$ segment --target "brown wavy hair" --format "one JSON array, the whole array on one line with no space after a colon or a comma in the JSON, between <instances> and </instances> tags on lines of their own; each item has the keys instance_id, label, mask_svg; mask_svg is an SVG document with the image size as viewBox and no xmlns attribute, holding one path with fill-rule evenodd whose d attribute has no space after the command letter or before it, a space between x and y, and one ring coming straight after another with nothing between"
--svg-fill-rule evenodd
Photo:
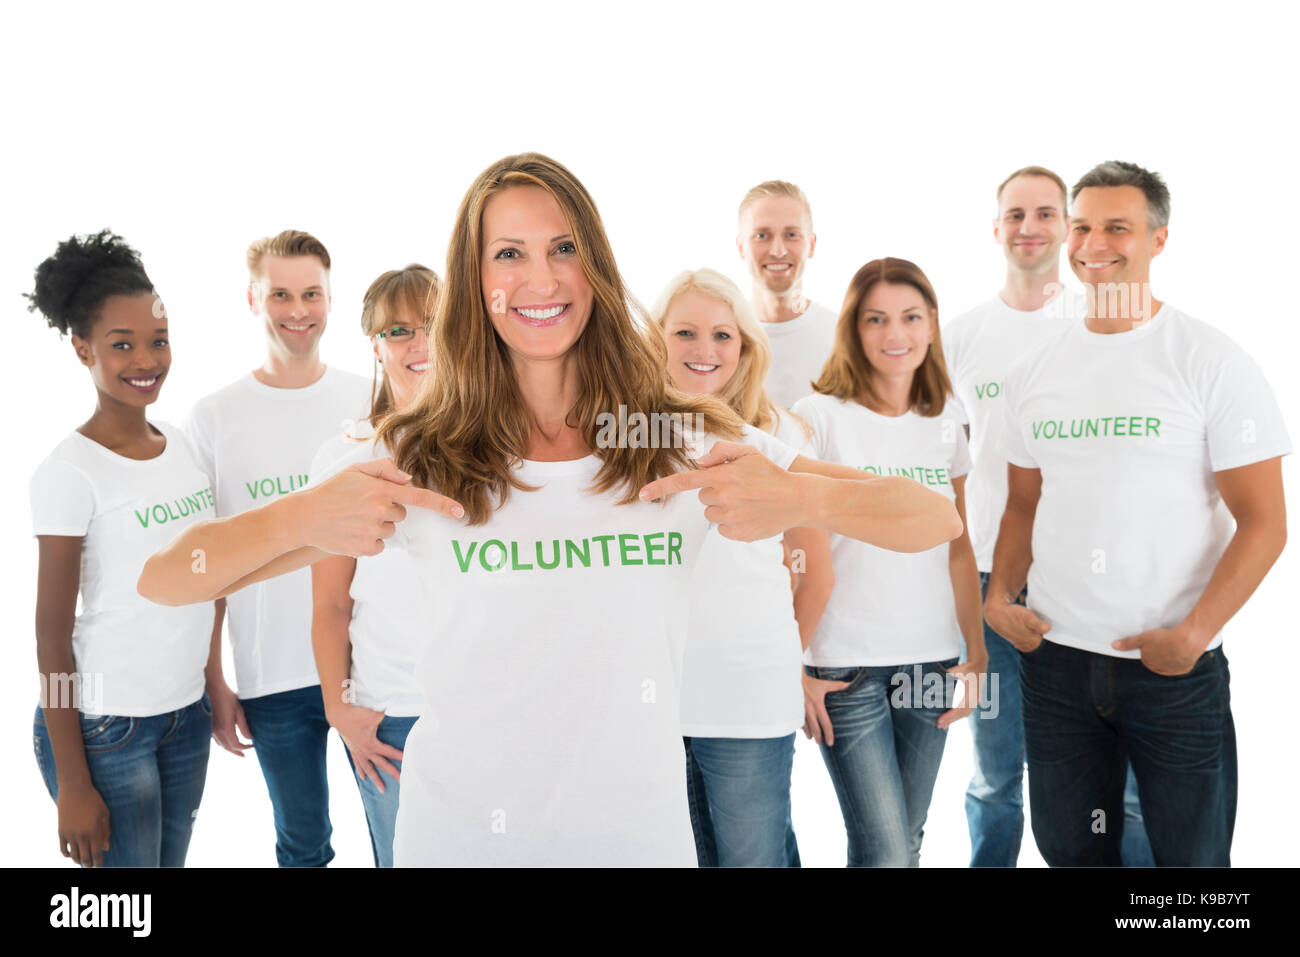
<instances>
[{"instance_id":1,"label":"brown wavy hair","mask_svg":"<svg viewBox=\"0 0 1300 957\"><path fill-rule=\"evenodd\" d=\"M877 283L910 285L919 292L929 309L933 337L924 360L914 373L909 396L909 408L921 416L932 417L942 414L947 398L953 391L942 350L937 300L932 284L922 270L910 261L888 257L870 262L859 269L850 282L839 316L832 351L819 377L813 384L815 392L840 398L857 400L868 406L880 406L880 398L872 383L874 371L864 353L858 329L859 312L866 298Z\"/></svg>"},{"instance_id":2,"label":"brown wavy hair","mask_svg":"<svg viewBox=\"0 0 1300 957\"><path fill-rule=\"evenodd\" d=\"M413 407L386 417L376 433L415 484L435 490L463 504L469 524L481 524L516 491L532 491L512 471L525 458L532 419L518 388L508 349L494 330L483 291L481 276L483 210L490 197L518 185L541 187L557 202L569 227L583 273L593 291L592 313L573 348L579 395L566 420L603 462L590 489L595 494L621 489L620 505L636 502L639 489L649 481L693 466L689 448L599 447L600 413L617 415L621 405L631 414L673 413L683 417L701 415L706 431L732 440L740 436L741 423L736 414L715 398L682 394L668 383L666 345L622 280L594 200L571 172L554 160L535 152L504 157L484 170L471 185L458 210L449 245L445 277L433 322L432 371Z\"/></svg>"},{"instance_id":3,"label":"brown wavy hair","mask_svg":"<svg viewBox=\"0 0 1300 957\"><path fill-rule=\"evenodd\" d=\"M420 264L411 264L400 270L389 270L375 279L365 293L360 321L363 332L368 338L402 323L403 319L423 326L428 331L439 293L439 279L434 271ZM377 427L381 419L394 410L394 399L387 373L376 357L372 383L371 411L369 417L372 426Z\"/></svg>"}]
</instances>

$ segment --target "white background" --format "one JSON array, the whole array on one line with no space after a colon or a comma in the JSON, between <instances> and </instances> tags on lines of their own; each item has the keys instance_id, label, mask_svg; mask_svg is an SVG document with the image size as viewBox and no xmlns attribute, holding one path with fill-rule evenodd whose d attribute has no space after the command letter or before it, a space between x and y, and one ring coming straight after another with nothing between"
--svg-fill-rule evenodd
<instances>
[{"instance_id":1,"label":"white background","mask_svg":"<svg viewBox=\"0 0 1300 957\"><path fill-rule=\"evenodd\" d=\"M1299 435L1294 288L1294 8L1280 4L1107 3L1050 7L1042 3L863 5L800 3L519 4L499 2L441 8L397 4L13 5L2 16L4 228L0 236L0 303L10 320L4 390L11 440L3 481L3 608L10 623L0 656L7 692L0 696L0 751L6 771L0 863L57 865L55 810L42 786L28 739L37 692L33 632L36 544L28 535L27 480L38 461L93 410L94 390L68 344L23 307L34 267L66 236L111 227L139 249L171 315L174 367L152 417L179 423L193 401L261 363L262 335L244 304L244 250L251 239L292 226L316 233L333 254L334 313L322 347L325 361L369 375L369 350L357 327L361 294L377 273L418 260L442 273L452 214L474 175L503 154L535 149L565 162L596 197L625 277L643 302L683 267L715 266L746 282L734 245L736 207L746 188L768 177L797 181L812 199L818 243L805 290L836 310L851 274L882 254L914 259L934 280L945 321L993 294L1002 283L1003 259L990 234L996 184L1018 166L1044 164L1072 182L1097 161L1120 157L1162 172L1173 194L1169 245L1153 267L1155 294L1229 333L1258 360ZM1291 609L1297 562L1294 544L1228 630L1241 780L1234 863L1291 865L1300 849L1291 665L1297 633ZM192 865L274 865L271 812L254 756L239 760L216 747L189 857ZM801 741L794 777L795 822L805 865L842 865L845 844L837 804L816 748ZM962 866L969 856L962 796L971 768L968 728L952 732L928 822L922 864ZM337 865L370 865L361 804L336 738L330 756ZM1021 864L1041 864L1027 830ZM1289 498L1298 501L1294 464L1287 462Z\"/></svg>"}]
</instances>

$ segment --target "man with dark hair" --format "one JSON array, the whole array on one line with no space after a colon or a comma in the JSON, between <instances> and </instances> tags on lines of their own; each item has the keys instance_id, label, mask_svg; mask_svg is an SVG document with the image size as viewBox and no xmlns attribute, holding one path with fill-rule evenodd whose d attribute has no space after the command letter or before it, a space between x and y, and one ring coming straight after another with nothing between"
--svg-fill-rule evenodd
<instances>
[{"instance_id":1,"label":"man with dark hair","mask_svg":"<svg viewBox=\"0 0 1300 957\"><path fill-rule=\"evenodd\" d=\"M322 243L306 232L290 230L252 243L247 256L250 275L247 297L250 310L264 326L268 350L262 366L195 404L186 426L214 488L218 518L238 514L304 487L312 458L324 442L338 433L342 421L366 416L371 385L361 377L323 365L318 346L330 308L329 255ZM324 866L333 858L325 760L328 729L311 643L312 602L310 570L306 568L244 588L218 603L207 673L207 690L213 705L213 737L227 750L240 755L249 745L240 740L237 729L251 738L271 797L277 838L276 855L280 866ZM227 611L239 696L224 681L221 657L221 626Z\"/></svg>"},{"instance_id":2,"label":"man with dark hair","mask_svg":"<svg viewBox=\"0 0 1300 957\"><path fill-rule=\"evenodd\" d=\"M998 449L1003 415L1003 377L1015 362L1059 331L1067 317L1082 318L1082 297L1068 295L1060 281L1059 260L1067 229L1067 186L1058 174L1042 166L1028 166L1011 173L997 188L993 238L1001 246L1006 262L1004 285L998 294L948 323L943 332L945 358L956 394L967 414L974 467L967 484L967 517L982 587L986 591L997 530L1006 496L1006 462ZM971 729L974 745L974 773L965 797L973 867L1011 867L1017 864L1024 827L1023 800L1024 741L1019 680L1019 654L1011 644L986 626L985 636L992 693L997 695L998 708L975 712Z\"/></svg>"},{"instance_id":3,"label":"man with dark hair","mask_svg":"<svg viewBox=\"0 0 1300 957\"><path fill-rule=\"evenodd\" d=\"M1161 177L1132 164L1109 161L1088 172L1074 187L1068 246L1069 264L1088 289L1087 319L1064 327L1006 374L1003 450L1009 463L1007 498L984 605L987 623L1019 649L1033 829L1040 851L1051 866L1117 865L1121 860L1121 806L1127 758L1137 778L1147 834L1158 866L1228 866L1235 814L1237 785L1235 739L1221 629L1256 589L1286 543L1280 459L1292 449L1277 403L1257 366L1241 348L1216 329L1152 297L1149 265L1168 240L1169 195ZM1027 580L1029 608L1015 602Z\"/></svg>"}]
</instances>

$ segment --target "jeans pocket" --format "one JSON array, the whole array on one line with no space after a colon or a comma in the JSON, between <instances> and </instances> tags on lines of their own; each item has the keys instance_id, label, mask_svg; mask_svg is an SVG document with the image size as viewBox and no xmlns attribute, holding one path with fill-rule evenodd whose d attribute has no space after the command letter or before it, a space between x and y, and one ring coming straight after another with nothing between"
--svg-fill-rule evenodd
<instances>
[{"instance_id":1,"label":"jeans pocket","mask_svg":"<svg viewBox=\"0 0 1300 957\"><path fill-rule=\"evenodd\" d=\"M205 692L197 703L200 711L210 719L213 713L211 701L207 693Z\"/></svg>"},{"instance_id":2,"label":"jeans pocket","mask_svg":"<svg viewBox=\"0 0 1300 957\"><path fill-rule=\"evenodd\" d=\"M102 753L112 751L125 746L134 736L138 727L137 718L111 715L89 716L82 714L81 719L84 748L87 753Z\"/></svg>"},{"instance_id":3,"label":"jeans pocket","mask_svg":"<svg viewBox=\"0 0 1300 957\"><path fill-rule=\"evenodd\" d=\"M840 694L852 691L867 672L867 668L857 667L835 667L831 668L813 667L811 676L820 680L842 682L848 682L848 687L834 691L828 691L827 694Z\"/></svg>"}]
</instances>

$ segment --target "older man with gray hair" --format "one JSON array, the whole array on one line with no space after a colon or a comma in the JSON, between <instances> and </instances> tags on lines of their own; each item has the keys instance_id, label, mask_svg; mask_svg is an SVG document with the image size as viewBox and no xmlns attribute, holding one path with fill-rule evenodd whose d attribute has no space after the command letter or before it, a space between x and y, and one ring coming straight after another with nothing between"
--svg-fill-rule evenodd
<instances>
[{"instance_id":1,"label":"older man with gray hair","mask_svg":"<svg viewBox=\"0 0 1300 957\"><path fill-rule=\"evenodd\" d=\"M1069 324L1007 374L1003 448L1008 464L1008 498L997 538L985 607L987 623L1019 650L1032 825L1039 849L1050 866L1119 865L1126 756L1136 775L1148 837L1157 866L1228 866L1237 795L1236 748L1221 630L1257 587L1286 544L1281 459L1292 450L1277 402L1255 362L1225 334L1152 296L1149 265L1168 242L1169 192L1160 176L1133 164L1107 161L1074 184L1067 249L1071 268L1088 289L1088 318ZM1014 602L1028 581L1028 608Z\"/></svg>"}]
</instances>

